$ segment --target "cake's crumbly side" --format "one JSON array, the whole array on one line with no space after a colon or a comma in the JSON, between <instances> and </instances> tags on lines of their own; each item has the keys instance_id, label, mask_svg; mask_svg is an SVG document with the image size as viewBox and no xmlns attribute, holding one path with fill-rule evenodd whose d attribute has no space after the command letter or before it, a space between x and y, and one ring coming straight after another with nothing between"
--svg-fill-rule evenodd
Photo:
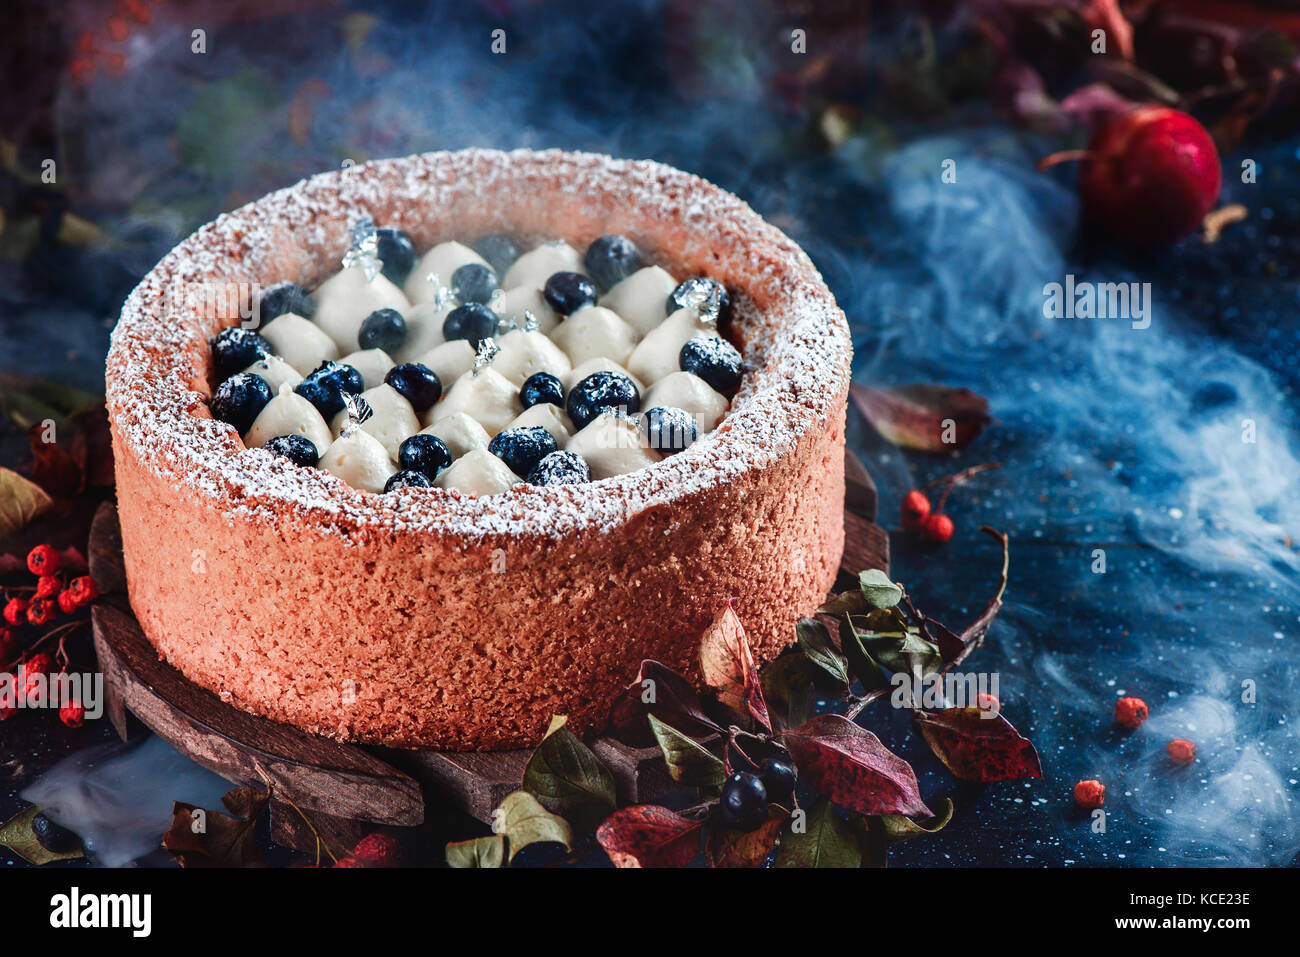
<instances>
[{"instance_id":1,"label":"cake's crumbly side","mask_svg":"<svg viewBox=\"0 0 1300 957\"><path fill-rule=\"evenodd\" d=\"M693 671L700 632L727 599L733 598L761 661L791 643L795 618L819 604L832 583L842 550L844 421L851 352L846 322L813 266L797 246L728 193L669 167L577 154L467 151L390 160L316 178L218 219L169 254L130 297L113 337L107 375L127 573L133 608L158 652L192 680L243 709L339 739L418 747L493 749L535 744L552 714L568 714L575 727L598 727L644 657ZM293 280L309 285L334 269L349 224L362 214L408 230L423 249L442 239L499 231L585 243L606 232L624 232L678 273L716 276L739 294L729 335L746 357L746 376L727 419L689 449L643 470L581 486L519 487L477 499L442 489L409 489L382 496L356 490L325 472L292 466L260 450L247 450L231 428L208 415L209 337L237 316L206 316L168 294L176 285Z\"/></svg>"}]
</instances>

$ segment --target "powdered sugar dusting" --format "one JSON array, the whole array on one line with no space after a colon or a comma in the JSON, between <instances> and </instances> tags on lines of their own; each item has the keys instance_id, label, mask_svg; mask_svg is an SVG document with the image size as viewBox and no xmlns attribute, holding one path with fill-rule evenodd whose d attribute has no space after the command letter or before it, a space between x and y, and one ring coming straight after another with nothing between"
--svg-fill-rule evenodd
<instances>
[{"instance_id":1,"label":"powdered sugar dusting","mask_svg":"<svg viewBox=\"0 0 1300 957\"><path fill-rule=\"evenodd\" d=\"M112 337L107 370L108 408L123 449L157 476L192 493L197 504L221 510L229 522L310 524L359 544L371 536L397 533L454 536L467 542L524 536L556 538L584 530L613 528L637 515L778 463L807 434L843 414L852 352L846 321L814 267L798 247L740 200L701 179L660 164L583 153L468 150L379 161L313 177L216 219L180 244L131 292ZM709 275L734 291L732 333L744 356L746 373L725 420L685 451L639 471L586 484L540 488L524 484L499 495L476 497L438 488L404 489L384 495L360 491L325 471L297 467L260 449L246 449L232 426L213 420L208 412L209 338L239 317L208 317L169 292L178 284L272 282L289 279L311 287L336 270L351 225L363 216L407 230L421 250L443 240L506 231L526 242L559 236L580 249L601 233L625 232L652 258L679 276Z\"/></svg>"}]
</instances>

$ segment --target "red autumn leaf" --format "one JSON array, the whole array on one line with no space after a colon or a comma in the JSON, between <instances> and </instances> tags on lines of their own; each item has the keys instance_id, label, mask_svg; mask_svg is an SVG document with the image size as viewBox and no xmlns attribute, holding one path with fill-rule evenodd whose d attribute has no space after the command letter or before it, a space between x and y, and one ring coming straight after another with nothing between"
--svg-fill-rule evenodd
<instances>
[{"instance_id":1,"label":"red autumn leaf","mask_svg":"<svg viewBox=\"0 0 1300 957\"><path fill-rule=\"evenodd\" d=\"M747 714L770 732L771 726L752 652L739 617L734 612L734 599L729 601L702 636L700 650L701 673L707 685L717 691L719 700L724 705L741 714Z\"/></svg>"},{"instance_id":2,"label":"red autumn leaf","mask_svg":"<svg viewBox=\"0 0 1300 957\"><path fill-rule=\"evenodd\" d=\"M689 680L658 661L647 659L642 661L637 677L615 702L611 710L610 726L615 736L625 743L637 747L650 747L656 742L646 716L651 714L683 733L698 736L721 732L721 727L705 714L694 687Z\"/></svg>"},{"instance_id":3,"label":"red autumn leaf","mask_svg":"<svg viewBox=\"0 0 1300 957\"><path fill-rule=\"evenodd\" d=\"M880 435L897 446L935 452L946 452L961 448L973 441L991 422L987 400L968 389L924 384L919 384L893 389L877 389L854 383L850 391L855 404Z\"/></svg>"},{"instance_id":4,"label":"red autumn leaf","mask_svg":"<svg viewBox=\"0 0 1300 957\"><path fill-rule=\"evenodd\" d=\"M922 734L934 753L959 780L990 782L1042 777L1039 757L1032 743L1021 735L1004 717L974 707L950 708L934 713L916 712L914 716Z\"/></svg>"},{"instance_id":5,"label":"red autumn leaf","mask_svg":"<svg viewBox=\"0 0 1300 957\"><path fill-rule=\"evenodd\" d=\"M774 848L789 814L775 805L769 807L769 817L765 823L753 831L747 832L716 828L711 829L705 844L706 856L710 866L716 868L756 868L762 864Z\"/></svg>"},{"instance_id":6,"label":"red autumn leaf","mask_svg":"<svg viewBox=\"0 0 1300 957\"><path fill-rule=\"evenodd\" d=\"M785 732L782 738L795 762L800 778L839 806L868 815L899 814L906 816L934 816L922 801L916 776L911 766L884 746L876 736L840 715L828 714L815 717L794 731Z\"/></svg>"},{"instance_id":7,"label":"red autumn leaf","mask_svg":"<svg viewBox=\"0 0 1300 957\"><path fill-rule=\"evenodd\" d=\"M704 821L690 819L657 805L633 805L614 812L597 829L595 837L617 868L684 867L694 859L699 850L699 836Z\"/></svg>"}]
</instances>

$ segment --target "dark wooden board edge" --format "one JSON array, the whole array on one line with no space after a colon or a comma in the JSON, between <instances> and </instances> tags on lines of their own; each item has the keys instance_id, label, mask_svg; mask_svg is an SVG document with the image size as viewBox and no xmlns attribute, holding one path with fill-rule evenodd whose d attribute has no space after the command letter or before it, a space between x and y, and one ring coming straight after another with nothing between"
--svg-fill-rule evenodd
<instances>
[{"instance_id":1,"label":"dark wooden board edge","mask_svg":"<svg viewBox=\"0 0 1300 957\"><path fill-rule=\"evenodd\" d=\"M496 752L414 751L346 745L242 712L189 682L175 669L160 660L132 617L126 598L120 532L114 504L106 503L95 517L88 560L96 581L114 591L95 612L95 641L105 675L109 715L123 733L129 712L199 763L237 783L260 784L259 766L305 811L314 812L313 823L328 835L346 839L356 831L352 821L412 825L423 819L420 784L485 823L506 796L518 788L531 750ZM877 507L876 488L858 457L846 451L845 553L840 565L841 581L853 580L864 567L889 568L888 534L873 523ZM636 749L604 736L590 745L614 775L620 802L651 802L672 788L658 748ZM277 840L309 851L316 841L293 809L280 800L272 810Z\"/></svg>"}]
</instances>

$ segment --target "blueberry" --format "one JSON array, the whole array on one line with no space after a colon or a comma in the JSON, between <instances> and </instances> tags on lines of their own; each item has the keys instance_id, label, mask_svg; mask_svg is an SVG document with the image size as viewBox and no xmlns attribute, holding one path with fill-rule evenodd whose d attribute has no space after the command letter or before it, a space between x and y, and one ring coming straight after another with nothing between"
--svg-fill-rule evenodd
<instances>
[{"instance_id":1,"label":"blueberry","mask_svg":"<svg viewBox=\"0 0 1300 957\"><path fill-rule=\"evenodd\" d=\"M319 458L317 449L313 442L300 434L288 434L271 438L264 446L265 450L277 456L285 458L293 464L302 467L314 467L318 464Z\"/></svg>"},{"instance_id":2,"label":"blueberry","mask_svg":"<svg viewBox=\"0 0 1300 957\"><path fill-rule=\"evenodd\" d=\"M725 782L721 791L720 810L723 821L729 826L745 831L755 830L768 819L768 795L763 782L757 774L739 772L731 775Z\"/></svg>"},{"instance_id":3,"label":"blueberry","mask_svg":"<svg viewBox=\"0 0 1300 957\"><path fill-rule=\"evenodd\" d=\"M678 285L668 298L666 304L666 313L670 315L680 309L690 307L696 299L702 299L716 288L720 304L718 320L723 322L731 316L731 299L724 285L711 279L702 277L687 280Z\"/></svg>"},{"instance_id":4,"label":"blueberry","mask_svg":"<svg viewBox=\"0 0 1300 957\"><path fill-rule=\"evenodd\" d=\"M518 476L528 476L542 459L557 450L557 445L552 435L542 426L528 426L519 428L508 429L497 434L490 442L488 450L499 458Z\"/></svg>"},{"instance_id":5,"label":"blueberry","mask_svg":"<svg viewBox=\"0 0 1300 957\"><path fill-rule=\"evenodd\" d=\"M420 473L430 480L436 478L439 473L451 465L453 457L443 440L432 434L418 433L405 439L399 448L398 465L401 470Z\"/></svg>"},{"instance_id":6,"label":"blueberry","mask_svg":"<svg viewBox=\"0 0 1300 957\"><path fill-rule=\"evenodd\" d=\"M309 319L314 313L314 301L300 286L292 282L285 281L271 285L262 291L259 298L259 317L260 325L264 326L276 318L287 313L293 313Z\"/></svg>"},{"instance_id":7,"label":"blueberry","mask_svg":"<svg viewBox=\"0 0 1300 957\"><path fill-rule=\"evenodd\" d=\"M656 407L649 410L642 419L641 426L648 446L666 455L681 452L694 443L697 437L697 427L693 416L684 410L673 407Z\"/></svg>"},{"instance_id":8,"label":"blueberry","mask_svg":"<svg viewBox=\"0 0 1300 957\"><path fill-rule=\"evenodd\" d=\"M520 391L520 397L521 405L526 409L538 404L547 403L563 407L564 403L564 391L562 381L550 373L538 372L529 377L524 383Z\"/></svg>"},{"instance_id":9,"label":"blueberry","mask_svg":"<svg viewBox=\"0 0 1300 957\"><path fill-rule=\"evenodd\" d=\"M527 482L534 485L543 486L574 484L581 484L591 481L589 467L583 458L575 452L564 450L550 453L541 459L527 476Z\"/></svg>"},{"instance_id":10,"label":"blueberry","mask_svg":"<svg viewBox=\"0 0 1300 957\"><path fill-rule=\"evenodd\" d=\"M580 273L572 272L559 272L554 274L546 281L543 291L544 298L558 314L568 316L584 307L597 303L598 291L593 281Z\"/></svg>"},{"instance_id":11,"label":"blueberry","mask_svg":"<svg viewBox=\"0 0 1300 957\"><path fill-rule=\"evenodd\" d=\"M225 380L217 389L210 403L210 410L215 419L234 425L241 435L247 432L259 414L272 397L272 390L265 380L253 373L238 373Z\"/></svg>"},{"instance_id":12,"label":"blueberry","mask_svg":"<svg viewBox=\"0 0 1300 957\"><path fill-rule=\"evenodd\" d=\"M481 303L471 302L459 306L448 313L444 321L443 328L444 338L448 341L463 339L468 340L472 348L477 350L479 343L482 339L495 336L498 328L499 318L493 310Z\"/></svg>"},{"instance_id":13,"label":"blueberry","mask_svg":"<svg viewBox=\"0 0 1300 957\"><path fill-rule=\"evenodd\" d=\"M626 237L615 233L597 238L588 248L584 257L584 264L591 277L601 289L607 290L623 279L640 269L642 265L641 256L636 246Z\"/></svg>"},{"instance_id":14,"label":"blueberry","mask_svg":"<svg viewBox=\"0 0 1300 957\"><path fill-rule=\"evenodd\" d=\"M503 275L519 256L519 249L512 238L503 234L490 234L480 238L473 246L474 250L495 270L498 275Z\"/></svg>"},{"instance_id":15,"label":"blueberry","mask_svg":"<svg viewBox=\"0 0 1300 957\"><path fill-rule=\"evenodd\" d=\"M376 231L377 241L377 254L382 263L382 274L393 283L399 286L403 284L417 261L417 253L411 237L403 230L393 227L378 227Z\"/></svg>"},{"instance_id":16,"label":"blueberry","mask_svg":"<svg viewBox=\"0 0 1300 957\"><path fill-rule=\"evenodd\" d=\"M769 800L785 805L793 795L796 782L796 773L792 764L788 761L775 758L765 758L760 763L759 776L765 788Z\"/></svg>"},{"instance_id":17,"label":"blueberry","mask_svg":"<svg viewBox=\"0 0 1300 957\"><path fill-rule=\"evenodd\" d=\"M312 403L327 421L344 408L342 393L360 394L364 389L364 379L358 370L350 365L329 361L325 361L296 386L294 391Z\"/></svg>"},{"instance_id":18,"label":"blueberry","mask_svg":"<svg viewBox=\"0 0 1300 957\"><path fill-rule=\"evenodd\" d=\"M697 336L686 342L680 351L679 360L681 369L698 376L719 393L727 394L735 390L742 379L741 354L724 338L713 336Z\"/></svg>"},{"instance_id":19,"label":"blueberry","mask_svg":"<svg viewBox=\"0 0 1300 957\"><path fill-rule=\"evenodd\" d=\"M211 345L214 362L219 378L224 379L247 368L262 357L274 353L270 343L257 332L239 327L223 329L212 341Z\"/></svg>"},{"instance_id":20,"label":"blueberry","mask_svg":"<svg viewBox=\"0 0 1300 957\"><path fill-rule=\"evenodd\" d=\"M467 263L454 270L451 279L451 288L453 296L461 303L473 302L485 304L489 302L493 294L498 288L498 281L496 275L490 268L478 263Z\"/></svg>"},{"instance_id":21,"label":"blueberry","mask_svg":"<svg viewBox=\"0 0 1300 957\"><path fill-rule=\"evenodd\" d=\"M81 840L75 833L63 827L50 819L42 813L37 813L31 821L30 826L37 841L45 850L56 854L72 852L81 846Z\"/></svg>"},{"instance_id":22,"label":"blueberry","mask_svg":"<svg viewBox=\"0 0 1300 957\"><path fill-rule=\"evenodd\" d=\"M611 371L599 371L583 379L568 394L566 405L568 414L577 429L582 429L599 415L602 410L608 408L621 408L629 414L640 411L641 397L635 385L627 375Z\"/></svg>"},{"instance_id":23,"label":"blueberry","mask_svg":"<svg viewBox=\"0 0 1300 957\"><path fill-rule=\"evenodd\" d=\"M395 473L386 481L383 492L387 493L399 488L426 488L431 487L432 483L423 473L411 470L403 470Z\"/></svg>"},{"instance_id":24,"label":"blueberry","mask_svg":"<svg viewBox=\"0 0 1300 957\"><path fill-rule=\"evenodd\" d=\"M407 399L416 413L421 414L437 402L442 395L442 385L436 373L421 363L410 362L397 365L387 372L385 382Z\"/></svg>"},{"instance_id":25,"label":"blueberry","mask_svg":"<svg viewBox=\"0 0 1300 957\"><path fill-rule=\"evenodd\" d=\"M399 349L405 340L407 331L405 319L397 310L390 308L381 308L371 313L362 323L358 336L358 343L361 349L379 349L390 353Z\"/></svg>"}]
</instances>

